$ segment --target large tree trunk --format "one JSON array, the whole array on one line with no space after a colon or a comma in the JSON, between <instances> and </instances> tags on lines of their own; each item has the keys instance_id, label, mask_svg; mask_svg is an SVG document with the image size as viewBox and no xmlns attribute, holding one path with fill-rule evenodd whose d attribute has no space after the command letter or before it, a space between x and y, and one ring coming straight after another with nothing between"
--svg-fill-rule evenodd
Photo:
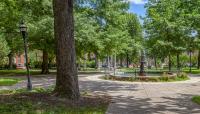
<instances>
[{"instance_id":1,"label":"large tree trunk","mask_svg":"<svg viewBox=\"0 0 200 114\"><path fill-rule=\"evenodd\" d=\"M200 69L200 50L198 50L198 63L197 68Z\"/></svg>"},{"instance_id":2,"label":"large tree trunk","mask_svg":"<svg viewBox=\"0 0 200 114\"><path fill-rule=\"evenodd\" d=\"M157 59L155 55L154 57L154 64L157 71Z\"/></svg>"},{"instance_id":3,"label":"large tree trunk","mask_svg":"<svg viewBox=\"0 0 200 114\"><path fill-rule=\"evenodd\" d=\"M190 64L189 67L190 67L189 71L191 74L192 70L192 51L190 49L189 56L190 60Z\"/></svg>"},{"instance_id":4,"label":"large tree trunk","mask_svg":"<svg viewBox=\"0 0 200 114\"><path fill-rule=\"evenodd\" d=\"M171 72L171 55L169 53L168 57L169 61L168 59L168 66L169 70L168 68L169 72Z\"/></svg>"},{"instance_id":5,"label":"large tree trunk","mask_svg":"<svg viewBox=\"0 0 200 114\"><path fill-rule=\"evenodd\" d=\"M48 52L45 50L43 50L43 59L42 66L42 70L41 74L49 74L49 70L48 65L49 61L48 63Z\"/></svg>"},{"instance_id":6,"label":"large tree trunk","mask_svg":"<svg viewBox=\"0 0 200 114\"><path fill-rule=\"evenodd\" d=\"M107 60L108 71L110 71L110 55L109 57L108 55Z\"/></svg>"},{"instance_id":7,"label":"large tree trunk","mask_svg":"<svg viewBox=\"0 0 200 114\"><path fill-rule=\"evenodd\" d=\"M74 28L73 9L73 0L53 0L54 16L54 26L56 42L57 50L56 58L57 64L57 69L56 86L54 92L56 96L65 97L70 98L68 99L78 100L80 96L78 82L78 78L76 64L75 46L74 33Z\"/></svg>"},{"instance_id":8,"label":"large tree trunk","mask_svg":"<svg viewBox=\"0 0 200 114\"><path fill-rule=\"evenodd\" d=\"M177 71L180 71L180 57L178 52L177 55Z\"/></svg>"},{"instance_id":9,"label":"large tree trunk","mask_svg":"<svg viewBox=\"0 0 200 114\"><path fill-rule=\"evenodd\" d=\"M13 53L11 51L8 56L9 60L9 64L8 68L11 69L13 69Z\"/></svg>"},{"instance_id":10,"label":"large tree trunk","mask_svg":"<svg viewBox=\"0 0 200 114\"><path fill-rule=\"evenodd\" d=\"M99 61L98 54L99 53L95 52L95 69L99 69Z\"/></svg>"},{"instance_id":11,"label":"large tree trunk","mask_svg":"<svg viewBox=\"0 0 200 114\"><path fill-rule=\"evenodd\" d=\"M120 57L120 67L123 67L123 58L121 54Z\"/></svg>"},{"instance_id":12,"label":"large tree trunk","mask_svg":"<svg viewBox=\"0 0 200 114\"><path fill-rule=\"evenodd\" d=\"M114 54L114 66L113 64L114 68L114 76L116 74L116 70L117 66L116 61L116 54Z\"/></svg>"},{"instance_id":13,"label":"large tree trunk","mask_svg":"<svg viewBox=\"0 0 200 114\"><path fill-rule=\"evenodd\" d=\"M129 56L127 52L126 57L126 67L129 68Z\"/></svg>"},{"instance_id":14,"label":"large tree trunk","mask_svg":"<svg viewBox=\"0 0 200 114\"><path fill-rule=\"evenodd\" d=\"M84 57L84 63L83 70L87 70L87 62L86 64L87 60L87 54L85 54Z\"/></svg>"}]
</instances>

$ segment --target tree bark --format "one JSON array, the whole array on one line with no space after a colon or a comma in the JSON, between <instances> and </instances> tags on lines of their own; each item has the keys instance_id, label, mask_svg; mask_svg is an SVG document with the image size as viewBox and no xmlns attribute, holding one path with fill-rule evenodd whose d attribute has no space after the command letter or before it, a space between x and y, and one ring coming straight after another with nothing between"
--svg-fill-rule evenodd
<instances>
[{"instance_id":1,"label":"tree bark","mask_svg":"<svg viewBox=\"0 0 200 114\"><path fill-rule=\"evenodd\" d=\"M99 53L95 52L95 69L99 69L99 63L98 54Z\"/></svg>"},{"instance_id":2,"label":"tree bark","mask_svg":"<svg viewBox=\"0 0 200 114\"><path fill-rule=\"evenodd\" d=\"M180 57L178 52L177 55L177 71L180 71Z\"/></svg>"},{"instance_id":3,"label":"tree bark","mask_svg":"<svg viewBox=\"0 0 200 114\"><path fill-rule=\"evenodd\" d=\"M123 67L123 58L121 54L120 59L120 67Z\"/></svg>"},{"instance_id":4,"label":"tree bark","mask_svg":"<svg viewBox=\"0 0 200 114\"><path fill-rule=\"evenodd\" d=\"M168 61L168 66L169 70L168 68L169 72L171 72L171 55L169 53L168 57L169 61L168 59L169 63Z\"/></svg>"},{"instance_id":5,"label":"tree bark","mask_svg":"<svg viewBox=\"0 0 200 114\"><path fill-rule=\"evenodd\" d=\"M83 68L84 66L83 70L87 70L87 62L86 64L87 60L87 54L85 54L84 57L84 64Z\"/></svg>"},{"instance_id":6,"label":"tree bark","mask_svg":"<svg viewBox=\"0 0 200 114\"><path fill-rule=\"evenodd\" d=\"M74 35L74 28L73 9L73 0L53 0L54 18L54 26L57 50L56 51L57 73L56 82L56 86L54 92L54 96L65 97L74 100L78 100L80 97L80 95L78 83L78 78L76 64L75 44Z\"/></svg>"},{"instance_id":7,"label":"tree bark","mask_svg":"<svg viewBox=\"0 0 200 114\"><path fill-rule=\"evenodd\" d=\"M157 71L157 59L158 58L154 57L154 64Z\"/></svg>"},{"instance_id":8,"label":"tree bark","mask_svg":"<svg viewBox=\"0 0 200 114\"><path fill-rule=\"evenodd\" d=\"M129 56L127 52L126 57L126 64L127 62L126 67L129 68Z\"/></svg>"},{"instance_id":9,"label":"tree bark","mask_svg":"<svg viewBox=\"0 0 200 114\"><path fill-rule=\"evenodd\" d=\"M114 54L114 66L113 64L114 68L114 76L116 74L116 70L117 66L116 61L116 54Z\"/></svg>"},{"instance_id":10,"label":"tree bark","mask_svg":"<svg viewBox=\"0 0 200 114\"><path fill-rule=\"evenodd\" d=\"M9 64L8 68L11 69L13 69L13 53L11 51L8 56L9 60Z\"/></svg>"},{"instance_id":11,"label":"tree bark","mask_svg":"<svg viewBox=\"0 0 200 114\"><path fill-rule=\"evenodd\" d=\"M198 61L197 64L198 62L197 68L200 69L200 50L198 50Z\"/></svg>"},{"instance_id":12,"label":"tree bark","mask_svg":"<svg viewBox=\"0 0 200 114\"><path fill-rule=\"evenodd\" d=\"M42 66L42 70L41 74L49 74L49 71L48 62L49 64L48 59L49 59L48 56L48 52L45 50L43 50L43 59Z\"/></svg>"},{"instance_id":13,"label":"tree bark","mask_svg":"<svg viewBox=\"0 0 200 114\"><path fill-rule=\"evenodd\" d=\"M189 71L191 74L192 70L192 52L191 49L189 53L190 62L189 69L190 67Z\"/></svg>"}]
</instances>

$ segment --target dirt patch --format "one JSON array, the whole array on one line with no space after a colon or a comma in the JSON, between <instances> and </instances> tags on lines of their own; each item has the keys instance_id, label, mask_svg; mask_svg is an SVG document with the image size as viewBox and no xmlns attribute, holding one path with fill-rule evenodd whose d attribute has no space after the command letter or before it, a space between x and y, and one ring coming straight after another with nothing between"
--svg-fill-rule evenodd
<instances>
[{"instance_id":1,"label":"dirt patch","mask_svg":"<svg viewBox=\"0 0 200 114\"><path fill-rule=\"evenodd\" d=\"M42 103L50 105L48 106L63 105L69 107L83 107L81 106L88 107L95 107L101 105L108 105L110 101L111 98L108 96L104 96L94 95L89 95L81 96L79 100L78 101L68 100L70 99L60 98L56 97L49 93L19 93L21 94L7 95L0 95L0 103L7 103L15 101L28 101L34 103Z\"/></svg>"}]
</instances>

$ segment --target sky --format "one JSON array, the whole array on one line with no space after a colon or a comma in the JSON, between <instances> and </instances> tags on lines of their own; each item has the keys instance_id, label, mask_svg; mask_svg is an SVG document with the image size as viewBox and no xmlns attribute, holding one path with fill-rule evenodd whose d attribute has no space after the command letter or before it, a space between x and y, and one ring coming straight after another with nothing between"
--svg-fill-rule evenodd
<instances>
[{"instance_id":1,"label":"sky","mask_svg":"<svg viewBox=\"0 0 200 114\"><path fill-rule=\"evenodd\" d=\"M139 17L140 16L144 17L146 12L145 8L144 7L144 6L147 1L148 0L129 0L131 4L130 5L129 13L130 12L136 13ZM141 22L143 21L141 20L140 20Z\"/></svg>"}]
</instances>

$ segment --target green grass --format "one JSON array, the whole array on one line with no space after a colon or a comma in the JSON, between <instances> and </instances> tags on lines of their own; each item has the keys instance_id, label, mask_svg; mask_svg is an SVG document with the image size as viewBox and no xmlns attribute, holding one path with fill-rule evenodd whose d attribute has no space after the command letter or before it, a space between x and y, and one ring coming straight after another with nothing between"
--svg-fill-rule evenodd
<instances>
[{"instance_id":1,"label":"green grass","mask_svg":"<svg viewBox=\"0 0 200 114\"><path fill-rule=\"evenodd\" d=\"M0 78L0 86L10 86L15 84L19 82L20 81L22 81L20 79L16 79L6 78Z\"/></svg>"},{"instance_id":2,"label":"green grass","mask_svg":"<svg viewBox=\"0 0 200 114\"><path fill-rule=\"evenodd\" d=\"M191 72L192 75L193 74L200 74L200 69L193 68ZM190 73L189 70L189 68L184 68L183 71L187 73Z\"/></svg>"},{"instance_id":3,"label":"green grass","mask_svg":"<svg viewBox=\"0 0 200 114\"><path fill-rule=\"evenodd\" d=\"M0 76L24 76L28 73L27 72L26 70L0 70ZM33 75L41 75L41 70L30 70L30 74ZM50 70L51 74L55 74L55 70Z\"/></svg>"},{"instance_id":4,"label":"green grass","mask_svg":"<svg viewBox=\"0 0 200 114\"><path fill-rule=\"evenodd\" d=\"M26 73L26 70L0 70L0 76L13 76L26 75L27 71ZM37 70L32 70L30 71L31 75L35 75L40 74L41 71Z\"/></svg>"},{"instance_id":5,"label":"green grass","mask_svg":"<svg viewBox=\"0 0 200 114\"><path fill-rule=\"evenodd\" d=\"M32 91L27 91L26 89L10 90L1 90L0 93L0 114L105 114L106 111L108 106L108 102L101 102L104 100L100 100L98 101L99 98L89 97L88 96L86 102L82 100L83 104L76 105L76 103L74 106L74 102L66 99L60 99L55 97L51 95L51 93L54 87L53 86L48 89L38 88L36 88ZM81 98L85 97L83 94ZM98 103L100 101L99 105Z\"/></svg>"},{"instance_id":6,"label":"green grass","mask_svg":"<svg viewBox=\"0 0 200 114\"><path fill-rule=\"evenodd\" d=\"M66 106L61 104L57 105L50 105L47 103L38 102L26 101L21 101L12 99L14 100L10 103L5 102L2 104L0 104L0 113L3 114L105 114L107 107L107 106L89 107L66 107Z\"/></svg>"},{"instance_id":7,"label":"green grass","mask_svg":"<svg viewBox=\"0 0 200 114\"><path fill-rule=\"evenodd\" d=\"M193 102L196 103L200 105L200 96L194 96L192 99Z\"/></svg>"},{"instance_id":8,"label":"green grass","mask_svg":"<svg viewBox=\"0 0 200 114\"><path fill-rule=\"evenodd\" d=\"M168 72L168 69L165 68L165 69L160 68L156 69L155 68L149 69L147 69L146 67L145 72L150 73L159 73ZM128 72L135 72L135 69L138 73L139 72L139 68L122 68L117 71ZM200 74L200 69L194 68L192 68L192 70L191 74ZM189 70L189 68L182 68L182 72L190 73ZM174 72L177 72L177 69L176 68L172 68L173 73Z\"/></svg>"},{"instance_id":9,"label":"green grass","mask_svg":"<svg viewBox=\"0 0 200 114\"><path fill-rule=\"evenodd\" d=\"M25 76L27 72L26 70L0 70L0 76ZM78 73L83 74L90 74L97 73L101 72L95 69L91 69L93 68L89 69L88 69L84 71L81 71ZM30 74L33 76L37 75L41 75L41 70L37 69L38 70L32 70L34 69L30 70ZM50 74L56 74L56 70L50 70Z\"/></svg>"}]
</instances>

